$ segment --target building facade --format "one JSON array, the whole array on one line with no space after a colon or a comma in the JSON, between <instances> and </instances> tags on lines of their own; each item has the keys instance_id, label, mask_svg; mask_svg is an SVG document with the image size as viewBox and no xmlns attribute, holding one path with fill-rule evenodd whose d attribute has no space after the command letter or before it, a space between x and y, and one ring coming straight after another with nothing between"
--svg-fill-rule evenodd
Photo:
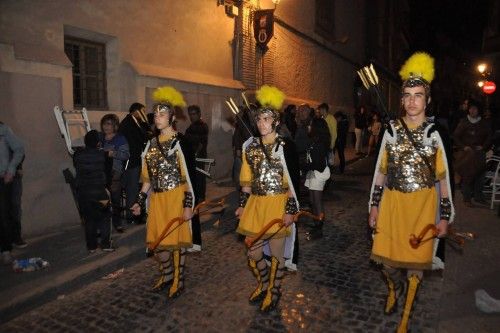
<instances>
[{"instance_id":1,"label":"building facade","mask_svg":"<svg viewBox=\"0 0 500 333\"><path fill-rule=\"evenodd\" d=\"M226 119L232 115L225 106L225 99L232 97L241 102L240 92L246 90L249 96L262 84L274 84L285 92L288 103L308 102L313 106L326 101L336 110L341 109L351 112L356 102L356 70L366 59L366 1L300 0L282 0L276 5L272 0L183 0L115 0L97 1L83 0L67 1L63 0L33 1L3 0L0 4L0 119L9 125L26 144L23 208L23 226L25 233L34 234L63 225L78 224L77 212L61 171L73 164L61 137L52 110L57 105L69 110L84 107L89 110L94 127L105 113L114 112L123 116L132 102L145 103L149 112L152 106L151 93L157 86L172 85L182 91L188 104L198 104L210 129L208 155L216 159L214 177L220 179L230 177L232 127ZM256 12L263 9L274 9L274 33L265 50L257 47L252 25ZM183 132L190 122L179 121L179 130Z\"/></svg>"}]
</instances>

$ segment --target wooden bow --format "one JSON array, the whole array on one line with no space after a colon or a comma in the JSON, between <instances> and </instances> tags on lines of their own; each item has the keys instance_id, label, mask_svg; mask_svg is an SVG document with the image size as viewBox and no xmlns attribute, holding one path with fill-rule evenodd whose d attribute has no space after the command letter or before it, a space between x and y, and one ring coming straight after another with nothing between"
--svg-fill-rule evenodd
<instances>
[{"instance_id":1,"label":"wooden bow","mask_svg":"<svg viewBox=\"0 0 500 333\"><path fill-rule=\"evenodd\" d=\"M283 219L278 218L272 220L264 226L260 232L256 236L251 238L249 237L246 238L245 241L247 248L251 248L257 242L266 234L268 230L276 224L280 224L280 231L284 227L283 223ZM301 210L294 215L293 219L293 223L297 222L299 218L303 215L312 217L315 220L322 221L324 218L324 213L322 213L318 216L306 211Z\"/></svg>"},{"instance_id":2,"label":"wooden bow","mask_svg":"<svg viewBox=\"0 0 500 333\"><path fill-rule=\"evenodd\" d=\"M212 202L203 201L197 204L193 209L193 214L189 219L185 220L182 216L176 217L169 221L158 238L152 243L148 244L147 248L149 253L153 253L153 252L166 237L177 228L181 226L184 222L189 220L196 215L200 216L207 212L211 209L218 206L223 206L225 202L224 197L218 201ZM201 211L200 210L203 206L210 206L206 209ZM179 223L174 229L170 230L175 223Z\"/></svg>"},{"instance_id":3,"label":"wooden bow","mask_svg":"<svg viewBox=\"0 0 500 333\"><path fill-rule=\"evenodd\" d=\"M421 244L434 238L438 236L438 232L437 228L435 224L427 224L422 230L418 236L411 233L409 243L413 249L417 249ZM456 243L459 247L463 247L466 239L472 240L475 239L475 235L470 232L456 232L453 228L449 227L447 233L446 238ZM432 233L430 237L424 239L425 235L430 232Z\"/></svg>"}]
</instances>

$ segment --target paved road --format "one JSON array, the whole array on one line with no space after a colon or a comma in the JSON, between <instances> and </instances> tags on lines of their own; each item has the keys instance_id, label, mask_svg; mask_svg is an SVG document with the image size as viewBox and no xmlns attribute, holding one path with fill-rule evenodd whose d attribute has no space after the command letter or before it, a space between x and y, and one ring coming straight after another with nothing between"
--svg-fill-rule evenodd
<instances>
[{"instance_id":1,"label":"paved road","mask_svg":"<svg viewBox=\"0 0 500 333\"><path fill-rule=\"evenodd\" d=\"M256 306L248 305L247 298L256 284L247 266L244 247L234 232L234 223L227 223L217 228L207 223L204 227L204 252L188 255L186 274L186 291L176 300L168 300L165 293L154 293L149 290L157 272L153 261L145 259L125 269L116 279L96 281L76 291L13 319L0 327L1 332L76 332L87 331L104 332L117 331L162 332L168 331L209 332L391 332L395 331L400 313L385 317L382 312L386 290L379 273L368 260L370 249L366 234L366 206L371 167L371 160L362 160L353 165L344 176L337 175L325 198L327 222L324 231L325 237L317 241L305 241L305 228L300 226L300 272L287 274L283 284L283 295L279 308L270 313L261 314ZM412 332L436 332L438 307L443 285L440 275L432 274L424 280L412 321Z\"/></svg>"}]
</instances>

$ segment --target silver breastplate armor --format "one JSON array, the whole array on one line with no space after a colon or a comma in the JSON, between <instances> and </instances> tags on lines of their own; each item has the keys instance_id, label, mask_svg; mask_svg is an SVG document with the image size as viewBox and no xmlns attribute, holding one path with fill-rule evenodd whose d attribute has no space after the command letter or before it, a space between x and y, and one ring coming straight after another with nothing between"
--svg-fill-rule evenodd
<instances>
[{"instance_id":1,"label":"silver breastplate armor","mask_svg":"<svg viewBox=\"0 0 500 333\"><path fill-rule=\"evenodd\" d=\"M418 152L408 137L399 120L395 125L396 133L396 144L387 143L385 148L387 152L387 186L389 189L407 193L418 191L425 188L430 188L434 186L435 180L436 156L438 143L433 141L431 145L424 145L424 131L427 125L426 123L414 129L409 129L417 146ZM433 171L431 172L426 164L420 154L424 155L427 159L432 167Z\"/></svg>"},{"instance_id":2,"label":"silver breastplate armor","mask_svg":"<svg viewBox=\"0 0 500 333\"><path fill-rule=\"evenodd\" d=\"M246 158L252 172L252 194L259 195L269 195L286 193L289 189L283 187L283 181L284 173L283 166L279 157L273 157L272 152L276 144L272 143L266 144L263 145L269 159L267 159L258 138L255 138L245 149Z\"/></svg>"},{"instance_id":3,"label":"silver breastplate armor","mask_svg":"<svg viewBox=\"0 0 500 333\"><path fill-rule=\"evenodd\" d=\"M185 183L185 179L182 179L178 154L178 150L169 155L169 151L172 146L172 142L177 138L174 136L166 141L158 143L156 138L152 139L150 147L145 157L146 163L151 185L154 192L162 192L171 190ZM162 153L158 147L159 143L161 145L165 156Z\"/></svg>"}]
</instances>

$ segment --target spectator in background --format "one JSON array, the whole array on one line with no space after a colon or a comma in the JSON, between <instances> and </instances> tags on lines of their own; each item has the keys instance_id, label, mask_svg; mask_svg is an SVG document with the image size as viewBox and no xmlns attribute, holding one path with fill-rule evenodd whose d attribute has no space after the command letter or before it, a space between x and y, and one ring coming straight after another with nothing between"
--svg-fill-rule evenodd
<instances>
[{"instance_id":1,"label":"spectator in background","mask_svg":"<svg viewBox=\"0 0 500 333\"><path fill-rule=\"evenodd\" d=\"M295 105L291 104L284 109L283 115L283 119L282 123L284 123L289 131L292 139L295 138L295 134L297 129L296 116L297 108Z\"/></svg>"},{"instance_id":2,"label":"spectator in background","mask_svg":"<svg viewBox=\"0 0 500 333\"><path fill-rule=\"evenodd\" d=\"M24 248L28 245L22 237L22 228L21 224L22 220L22 191L23 187L22 184L24 155L22 160L17 167L15 175L12 182L11 203L11 208L12 228L13 243L15 247L20 248Z\"/></svg>"},{"instance_id":3,"label":"spectator in background","mask_svg":"<svg viewBox=\"0 0 500 333\"><path fill-rule=\"evenodd\" d=\"M469 99L465 99L460 105L458 109L454 111L449 115L449 120L448 118L449 123L449 127L450 133L454 133L458 125L461 121L463 119L467 116L469 107Z\"/></svg>"},{"instance_id":4,"label":"spectator in background","mask_svg":"<svg viewBox=\"0 0 500 333\"><path fill-rule=\"evenodd\" d=\"M16 174L16 169L21 162L24 156L24 147L21 141L8 126L0 121L0 246L2 261L3 264L10 264L13 259L11 253L13 240L13 232L12 207L12 183Z\"/></svg>"},{"instance_id":5,"label":"spectator in background","mask_svg":"<svg viewBox=\"0 0 500 333\"><path fill-rule=\"evenodd\" d=\"M327 103L321 103L318 107L323 119L326 121L330 135L330 141L328 155L328 164L332 167L334 164L334 152L335 144L337 137L337 121L333 115L329 113L329 107Z\"/></svg>"},{"instance_id":6,"label":"spectator in background","mask_svg":"<svg viewBox=\"0 0 500 333\"><path fill-rule=\"evenodd\" d=\"M330 170L328 166L328 154L331 141L328 126L325 120L320 118L313 118L309 127L309 136L311 140L311 144L307 150L307 170L305 185L309 190L309 198L313 214L319 216L324 210L322 199L323 190L326 182L330 177ZM322 233L323 221L314 221L314 226L310 234L310 238L314 239L322 237Z\"/></svg>"},{"instance_id":7,"label":"spectator in background","mask_svg":"<svg viewBox=\"0 0 500 333\"><path fill-rule=\"evenodd\" d=\"M121 204L122 184L122 176L125 165L130 156L128 143L124 136L117 133L119 125L119 118L113 114L107 114L102 117L100 125L102 133L100 140L101 146L106 153L106 179L107 187L111 194L112 216L112 223L117 232L123 233L124 229L120 214L122 210Z\"/></svg>"},{"instance_id":8,"label":"spectator in background","mask_svg":"<svg viewBox=\"0 0 500 333\"><path fill-rule=\"evenodd\" d=\"M130 156L122 177L123 186L126 194L126 207L129 208L135 203L136 196L139 191L140 176L141 168L141 154L152 134L151 129L147 121L145 114L145 106L140 103L133 103L129 109L129 113L122 121L119 126L118 132L125 137L128 143ZM140 217L134 218L127 208L127 218L130 223L141 223L144 219Z\"/></svg>"},{"instance_id":9,"label":"spectator in background","mask_svg":"<svg viewBox=\"0 0 500 333\"><path fill-rule=\"evenodd\" d=\"M476 203L482 204L486 204L482 191L484 176L486 165L486 152L491 147L492 141L492 132L490 124L485 120L481 118L479 107L474 101L470 101L468 105L468 113L467 117L461 120L456 129L453 135L455 145L460 149L456 153L455 161L456 159L455 169L461 177L462 191L464 202L469 207L473 207L471 200L473 196Z\"/></svg>"},{"instance_id":10,"label":"spectator in background","mask_svg":"<svg viewBox=\"0 0 500 333\"><path fill-rule=\"evenodd\" d=\"M188 115L192 124L185 130L185 136L187 141L193 150L196 158L207 158L207 150L209 129L207 124L201 119L201 111L198 105L190 105L188 108ZM196 177L195 197L198 202L205 200L206 184L206 179L205 175L199 172L196 172ZM201 169L205 168L203 162L197 162L196 166Z\"/></svg>"},{"instance_id":11,"label":"spectator in background","mask_svg":"<svg viewBox=\"0 0 500 333\"><path fill-rule=\"evenodd\" d=\"M254 131L253 127L251 123L251 111L246 108L239 108L243 111L240 111L239 116L235 118L234 126L235 128L232 139L233 157L233 161L232 178L234 183L237 184L236 187L238 191L240 190L239 181L240 173L242 162L242 149L243 143L251 137L253 133L249 132Z\"/></svg>"},{"instance_id":12,"label":"spectator in background","mask_svg":"<svg viewBox=\"0 0 500 333\"><path fill-rule=\"evenodd\" d=\"M298 108L296 117L297 125L297 129L295 133L295 142L297 151L299 158L299 166L302 176L306 174L307 169L306 164L306 153L311 144L311 141L308 134L308 127L312 119L311 114L311 107L307 104L301 104Z\"/></svg>"},{"instance_id":13,"label":"spectator in background","mask_svg":"<svg viewBox=\"0 0 500 333\"><path fill-rule=\"evenodd\" d=\"M354 116L355 124L355 137L356 135L355 151L357 155L362 155L363 153L363 132L366 130L367 126L366 110L364 106L360 106L356 111Z\"/></svg>"},{"instance_id":14,"label":"spectator in background","mask_svg":"<svg viewBox=\"0 0 500 333\"><path fill-rule=\"evenodd\" d=\"M201 119L201 111L199 105L190 105L188 108L188 114L191 124L185 132L185 137L193 152L194 152L195 158L207 158L207 150L209 129L207 124ZM205 200L206 193L206 175L198 171L195 171L195 179L193 182L193 186L195 201L195 205ZM198 214L191 219L192 227L193 247L186 250L189 252L196 252L201 251L201 227ZM204 162L196 162L196 167L200 169L204 170Z\"/></svg>"},{"instance_id":15,"label":"spectator in background","mask_svg":"<svg viewBox=\"0 0 500 333\"><path fill-rule=\"evenodd\" d=\"M382 123L380 121L378 113L374 113L372 117L372 121L369 127L368 128L370 135L368 144L368 148L367 155L370 155L371 153L378 143L379 139L379 135L382 127Z\"/></svg>"},{"instance_id":16,"label":"spectator in background","mask_svg":"<svg viewBox=\"0 0 500 333\"><path fill-rule=\"evenodd\" d=\"M110 205L109 195L106 189L105 165L106 153L100 148L99 133L95 130L91 130L85 136L84 140L85 144L85 148L74 153L73 161L76 171L76 183L79 206L84 220L86 243L89 253L94 253L98 246L98 231L100 236L100 246L103 251L108 252L114 251L111 242Z\"/></svg>"},{"instance_id":17,"label":"spectator in background","mask_svg":"<svg viewBox=\"0 0 500 333\"><path fill-rule=\"evenodd\" d=\"M345 156L344 151L346 146L349 129L349 122L347 116L341 111L337 111L334 116L337 121L337 137L334 149L337 151L339 158L339 171L341 174L344 173L345 167Z\"/></svg>"}]
</instances>

